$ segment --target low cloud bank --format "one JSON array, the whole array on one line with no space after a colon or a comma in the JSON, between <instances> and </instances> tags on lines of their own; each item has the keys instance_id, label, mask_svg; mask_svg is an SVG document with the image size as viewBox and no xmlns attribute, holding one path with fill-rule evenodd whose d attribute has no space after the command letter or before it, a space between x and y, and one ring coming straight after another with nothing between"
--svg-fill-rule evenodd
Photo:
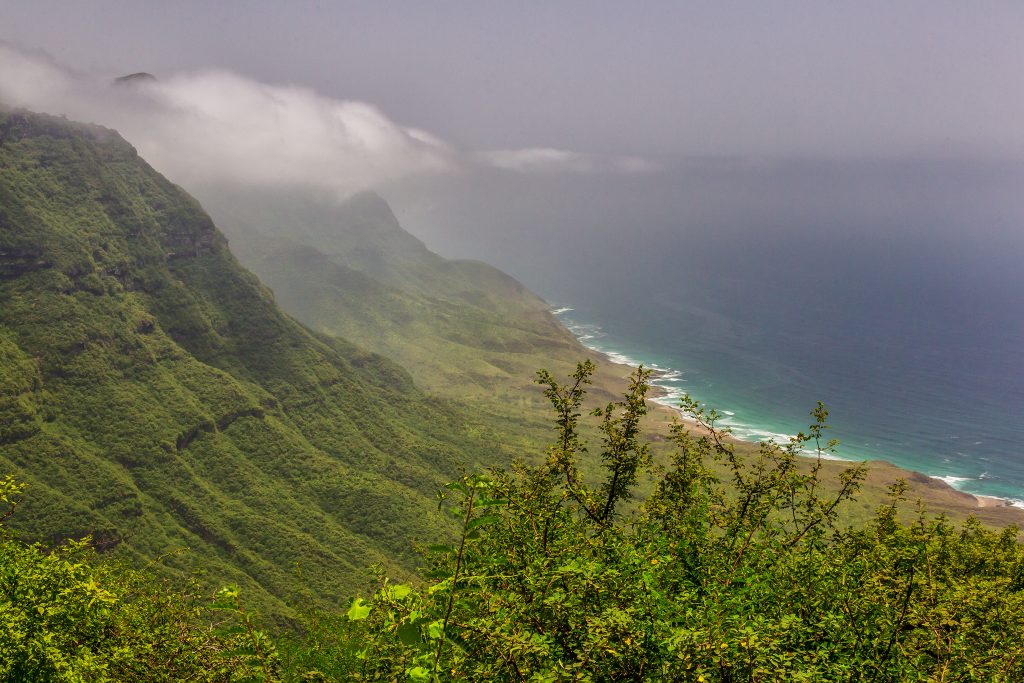
<instances>
[{"instance_id":1,"label":"low cloud bank","mask_svg":"<svg viewBox=\"0 0 1024 683\"><path fill-rule=\"evenodd\" d=\"M158 79L136 79L116 85L112 79L74 72L41 55L0 44L0 102L68 116L116 128L157 168L181 183L233 183L260 186L309 186L345 194L412 174L448 171L456 166L455 154L444 142L424 132L399 125L368 103L325 97L303 87L270 85L223 70L210 70Z\"/></svg>"},{"instance_id":2,"label":"low cloud bank","mask_svg":"<svg viewBox=\"0 0 1024 683\"><path fill-rule=\"evenodd\" d=\"M527 149L499 150L481 153L478 157L485 163L501 169L525 173L538 172L561 172L590 174L595 173L649 173L661 170L661 166L655 162L641 157L629 156L614 156L587 154L556 148L531 148Z\"/></svg>"},{"instance_id":3,"label":"low cloud bank","mask_svg":"<svg viewBox=\"0 0 1024 683\"><path fill-rule=\"evenodd\" d=\"M477 164L525 173L634 173L655 170L655 165L640 158L599 156L557 149L504 150L477 154L462 152L428 132L398 124L370 103L327 97L308 88L292 85L273 85L224 70L212 69L151 79L136 78L117 84L112 77L81 73L57 63L45 54L0 43L0 103L97 123L117 129L159 170L183 185L232 184L259 187L306 187L343 196L415 175L453 173Z\"/></svg>"}]
</instances>

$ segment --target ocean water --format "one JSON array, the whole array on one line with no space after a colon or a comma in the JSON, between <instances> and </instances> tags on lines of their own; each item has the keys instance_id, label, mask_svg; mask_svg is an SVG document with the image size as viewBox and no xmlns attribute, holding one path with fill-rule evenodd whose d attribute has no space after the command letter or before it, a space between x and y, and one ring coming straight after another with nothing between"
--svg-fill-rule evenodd
<instances>
[{"instance_id":1,"label":"ocean water","mask_svg":"<svg viewBox=\"0 0 1024 683\"><path fill-rule=\"evenodd\" d=\"M981 249L969 239L948 239L938 244L884 236L813 236L804 231L762 239L730 239L713 246L697 246L668 232L623 249L640 268L622 269L623 251L594 269L602 284L573 287L570 294L552 298L561 321L589 346L628 362L653 367L671 405L684 392L725 414L724 423L741 439L783 441L810 423L810 412L821 399L830 411L831 435L841 441L838 456L851 459L881 459L940 478L963 491L1009 499L1024 507L1024 279L1020 253L992 243Z\"/></svg>"},{"instance_id":2,"label":"ocean water","mask_svg":"<svg viewBox=\"0 0 1024 683\"><path fill-rule=\"evenodd\" d=\"M842 457L886 460L942 479L965 491L1024 502L1024 163L1015 160L924 157L909 159L818 160L693 159L658 174L475 175L472 191L455 193L423 235L443 245L447 255L481 258L513 274L554 306L571 308L558 316L590 346L663 370L659 383L675 394L685 392L723 412L737 435L753 439L784 437L806 428L817 401L825 402Z\"/></svg>"}]
</instances>

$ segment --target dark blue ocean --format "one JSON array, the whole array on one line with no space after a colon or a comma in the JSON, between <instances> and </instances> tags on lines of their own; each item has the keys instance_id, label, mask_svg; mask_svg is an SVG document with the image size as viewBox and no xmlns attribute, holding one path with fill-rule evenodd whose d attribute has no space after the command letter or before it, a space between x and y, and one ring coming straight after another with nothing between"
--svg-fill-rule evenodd
<instances>
[{"instance_id":1,"label":"dark blue ocean","mask_svg":"<svg viewBox=\"0 0 1024 683\"><path fill-rule=\"evenodd\" d=\"M619 258L598 266L603 286L573 288L571 300L558 300L559 317L587 346L656 368L671 398L685 392L725 414L725 422L739 438L782 440L806 426L818 399L831 410L832 436L840 440L839 456L852 459L881 459L940 478L964 491L1024 501L1024 277L1019 253L1004 253L962 235L937 244L875 232L819 235L799 231L758 240L750 234L714 247L699 246L668 231L625 249L635 267L623 271Z\"/></svg>"}]
</instances>

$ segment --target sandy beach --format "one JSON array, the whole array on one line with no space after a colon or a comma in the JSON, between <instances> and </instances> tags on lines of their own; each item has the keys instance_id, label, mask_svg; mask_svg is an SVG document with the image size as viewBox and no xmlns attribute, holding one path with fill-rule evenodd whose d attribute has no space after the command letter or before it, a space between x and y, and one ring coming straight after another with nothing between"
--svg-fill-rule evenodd
<instances>
[{"instance_id":1,"label":"sandy beach","mask_svg":"<svg viewBox=\"0 0 1024 683\"><path fill-rule=\"evenodd\" d=\"M1012 507L1011 502L1005 499L985 496L974 495L974 497L977 502L977 506L980 508L985 508Z\"/></svg>"}]
</instances>

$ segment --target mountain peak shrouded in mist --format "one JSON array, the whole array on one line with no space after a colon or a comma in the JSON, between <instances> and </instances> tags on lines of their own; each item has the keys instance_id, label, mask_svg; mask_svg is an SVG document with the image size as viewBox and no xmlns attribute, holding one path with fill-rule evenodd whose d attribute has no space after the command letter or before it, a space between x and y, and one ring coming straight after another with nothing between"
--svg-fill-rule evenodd
<instances>
[{"instance_id":1,"label":"mountain peak shrouded in mist","mask_svg":"<svg viewBox=\"0 0 1024 683\"><path fill-rule=\"evenodd\" d=\"M375 191L368 190L356 193L339 204L338 210L343 219L338 231L346 233L359 233L365 238L376 237L380 239L387 239L400 243L394 245L417 250L426 248L422 241L406 231L400 224L389 203Z\"/></svg>"},{"instance_id":2,"label":"mountain peak shrouded in mist","mask_svg":"<svg viewBox=\"0 0 1024 683\"><path fill-rule=\"evenodd\" d=\"M344 210L356 215L362 214L377 219L378 222L387 224L395 229L400 229L399 223L389 203L377 192L373 190L365 190L356 193L343 200L340 205Z\"/></svg>"},{"instance_id":3,"label":"mountain peak shrouded in mist","mask_svg":"<svg viewBox=\"0 0 1024 683\"><path fill-rule=\"evenodd\" d=\"M147 72L137 72L134 73L118 77L113 80L115 85L124 86L132 86L140 83L155 82L158 80L155 76Z\"/></svg>"}]
</instances>

